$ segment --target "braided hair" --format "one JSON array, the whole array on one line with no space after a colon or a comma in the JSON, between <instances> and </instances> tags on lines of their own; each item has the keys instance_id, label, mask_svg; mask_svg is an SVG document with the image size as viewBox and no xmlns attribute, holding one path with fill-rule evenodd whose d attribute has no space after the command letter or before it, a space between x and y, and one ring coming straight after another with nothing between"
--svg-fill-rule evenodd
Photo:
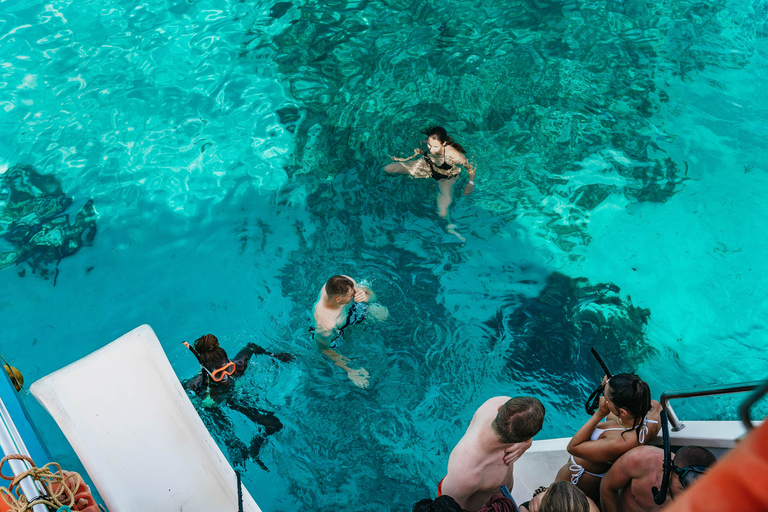
<instances>
[{"instance_id":1,"label":"braided hair","mask_svg":"<svg viewBox=\"0 0 768 512\"><path fill-rule=\"evenodd\" d=\"M217 369L227 363L229 359L224 349L219 346L218 339L212 334L207 334L197 339L194 344L195 349L199 356L200 363L210 371Z\"/></svg>"},{"instance_id":2,"label":"braided hair","mask_svg":"<svg viewBox=\"0 0 768 512\"><path fill-rule=\"evenodd\" d=\"M642 381L636 374L622 373L612 376L609 381L610 385L610 399L617 408L623 408L633 416L633 425L622 433L623 434L634 429L639 436L645 418L651 408L651 394L648 384Z\"/></svg>"}]
</instances>

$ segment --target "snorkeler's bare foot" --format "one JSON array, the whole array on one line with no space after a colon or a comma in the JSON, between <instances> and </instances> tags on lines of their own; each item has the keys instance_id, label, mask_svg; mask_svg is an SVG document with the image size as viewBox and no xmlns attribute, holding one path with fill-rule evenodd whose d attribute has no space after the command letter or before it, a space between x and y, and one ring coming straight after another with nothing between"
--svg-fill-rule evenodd
<instances>
[{"instance_id":1,"label":"snorkeler's bare foot","mask_svg":"<svg viewBox=\"0 0 768 512\"><path fill-rule=\"evenodd\" d=\"M460 235L455 229L457 226L454 224L448 224L446 227L446 231L451 234L455 235L462 242L466 242L465 238Z\"/></svg>"},{"instance_id":2,"label":"snorkeler's bare foot","mask_svg":"<svg viewBox=\"0 0 768 512\"><path fill-rule=\"evenodd\" d=\"M361 368L357 370L351 370L347 373L349 377L355 385L363 389L368 388L369 384L368 377L369 379L369 373L365 369Z\"/></svg>"}]
</instances>

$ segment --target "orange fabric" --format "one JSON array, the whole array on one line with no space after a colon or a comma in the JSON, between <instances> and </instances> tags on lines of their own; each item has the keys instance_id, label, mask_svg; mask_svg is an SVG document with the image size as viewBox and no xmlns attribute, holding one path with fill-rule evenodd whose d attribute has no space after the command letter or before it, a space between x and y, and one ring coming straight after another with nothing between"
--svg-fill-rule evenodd
<instances>
[{"instance_id":1,"label":"orange fabric","mask_svg":"<svg viewBox=\"0 0 768 512\"><path fill-rule=\"evenodd\" d=\"M438 484L437 491L437 495L438 497L442 496L442 484L445 478L445 476Z\"/></svg>"},{"instance_id":2,"label":"orange fabric","mask_svg":"<svg viewBox=\"0 0 768 512\"><path fill-rule=\"evenodd\" d=\"M707 512L718 511L763 512L768 511L768 420L759 427L751 431L740 443L713 466L711 470L699 479L684 493L668 506L664 508L664 512Z\"/></svg>"},{"instance_id":3,"label":"orange fabric","mask_svg":"<svg viewBox=\"0 0 768 512\"><path fill-rule=\"evenodd\" d=\"M89 488L77 473L62 471L66 478L65 484L73 491L77 488L77 492L74 496L74 505L71 507L73 511L84 512L100 512L99 508L90 492ZM52 491L57 492L59 488L59 484L52 484ZM63 496L59 501L64 501Z\"/></svg>"},{"instance_id":4,"label":"orange fabric","mask_svg":"<svg viewBox=\"0 0 768 512\"><path fill-rule=\"evenodd\" d=\"M74 496L74 505L71 507L73 511L82 512L100 512L99 508L90 492L88 487L77 473L62 471L62 473L66 478L65 483L73 492L77 487L77 492ZM12 510L5 501L0 500L0 512L11 512ZM57 493L61 485L57 483L52 483L51 488L52 492ZM67 495L65 494L58 498L60 502L67 503Z\"/></svg>"}]
</instances>

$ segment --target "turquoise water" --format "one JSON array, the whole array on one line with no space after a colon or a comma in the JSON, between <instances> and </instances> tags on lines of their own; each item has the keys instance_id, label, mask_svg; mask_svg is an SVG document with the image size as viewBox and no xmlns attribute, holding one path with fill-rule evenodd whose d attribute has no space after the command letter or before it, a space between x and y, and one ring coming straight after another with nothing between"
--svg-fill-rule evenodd
<instances>
[{"instance_id":1,"label":"turquoise water","mask_svg":"<svg viewBox=\"0 0 768 512\"><path fill-rule=\"evenodd\" d=\"M768 307L764 195L768 192L763 139L768 130L768 100L762 91L768 72L766 2L519 2L280 2L276 3L61 1L6 0L0 13L0 206L0 316L2 353L32 382L146 322L155 329L180 379L194 374L197 364L180 343L212 331L231 353L248 341L298 356L289 366L258 359L242 380L263 407L274 411L286 427L266 443L262 458L269 472L249 461L243 481L264 510L401 509L433 493L452 449L479 404L494 394L535 394L548 406L543 437L570 435L583 420L580 402L599 375L588 349L596 345L614 369L634 369L649 382L656 397L665 389L766 378ZM360 390L316 351L306 336L309 311L324 280L337 272L368 280L391 315L386 324L363 324L349 330L342 351L372 374L370 389ZM477 190L460 198L461 179L450 215L466 243L449 234L435 213L435 182L382 175L388 155L408 155L421 139L418 129L443 124L467 150L477 169ZM740 397L684 403L676 409L682 417L733 420ZM73 452L46 413L30 399L26 400L56 459L77 467ZM237 435L247 441L257 430L237 416Z\"/></svg>"}]
</instances>

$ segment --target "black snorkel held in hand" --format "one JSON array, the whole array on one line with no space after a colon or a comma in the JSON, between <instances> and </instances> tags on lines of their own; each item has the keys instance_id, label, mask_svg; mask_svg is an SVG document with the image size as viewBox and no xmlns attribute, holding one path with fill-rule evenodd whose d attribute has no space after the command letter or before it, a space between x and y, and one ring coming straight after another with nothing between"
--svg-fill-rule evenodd
<instances>
[{"instance_id":1,"label":"black snorkel held in hand","mask_svg":"<svg viewBox=\"0 0 768 512\"><path fill-rule=\"evenodd\" d=\"M196 358L199 364L202 366L202 364L199 353L195 350L196 349L187 342L185 341L181 343L188 348L193 354Z\"/></svg>"},{"instance_id":2,"label":"black snorkel held in hand","mask_svg":"<svg viewBox=\"0 0 768 512\"><path fill-rule=\"evenodd\" d=\"M652 489L654 501L657 505L661 505L665 502L668 492L673 462L671 458L671 445L666 411L662 410L660 414L660 419L663 433L664 453L663 474L661 486L661 489L654 487Z\"/></svg>"},{"instance_id":3,"label":"black snorkel held in hand","mask_svg":"<svg viewBox=\"0 0 768 512\"><path fill-rule=\"evenodd\" d=\"M587 400L585 406L586 412L591 415L595 413L599 406L599 401L600 397L603 393L604 387L602 383L593 391ZM610 379L613 375L595 348L591 347L591 352L600 365L603 370L605 375Z\"/></svg>"}]
</instances>

